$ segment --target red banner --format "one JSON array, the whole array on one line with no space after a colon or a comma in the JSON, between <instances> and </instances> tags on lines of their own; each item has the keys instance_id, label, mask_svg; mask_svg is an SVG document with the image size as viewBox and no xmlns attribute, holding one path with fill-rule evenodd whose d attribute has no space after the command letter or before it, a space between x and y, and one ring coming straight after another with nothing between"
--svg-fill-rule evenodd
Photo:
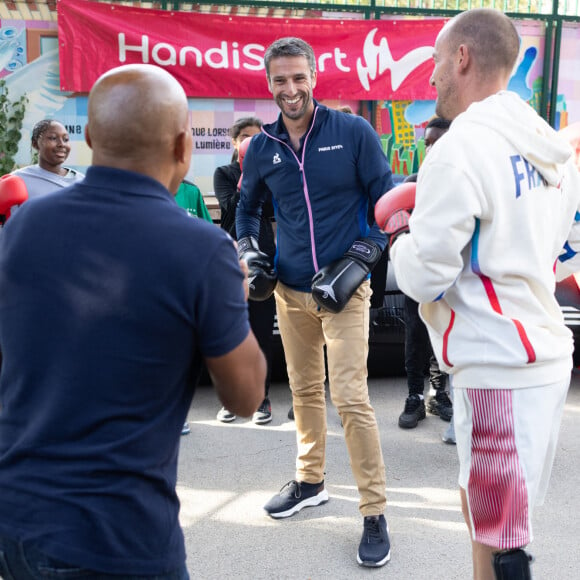
<instances>
[{"instance_id":1,"label":"red banner","mask_svg":"<svg viewBox=\"0 0 580 580\"><path fill-rule=\"evenodd\" d=\"M155 64L165 68L179 80L189 97L270 98L262 59L266 49L275 39L291 35L302 38L311 44L317 57L318 78L315 95L319 99L368 100L426 100L435 98L435 91L428 83L433 68L432 55L435 39L445 20L347 20L270 18L214 15L144 9L80 0L59 0L58 7L61 91L88 92L97 78L104 72L121 64L134 63Z\"/></svg>"}]
</instances>

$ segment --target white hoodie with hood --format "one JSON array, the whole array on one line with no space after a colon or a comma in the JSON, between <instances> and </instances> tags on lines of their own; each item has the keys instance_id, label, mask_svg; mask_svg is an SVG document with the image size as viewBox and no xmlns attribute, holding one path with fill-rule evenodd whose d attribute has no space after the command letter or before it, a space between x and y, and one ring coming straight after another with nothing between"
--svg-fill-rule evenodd
<instances>
[{"instance_id":1,"label":"white hoodie with hood","mask_svg":"<svg viewBox=\"0 0 580 580\"><path fill-rule=\"evenodd\" d=\"M571 371L573 340L554 295L556 276L554 272L557 261L559 279L580 270L580 177L574 163L571 147L515 93L503 91L472 105L454 120L449 131L437 141L420 169L417 187L416 204L410 222L410 234L402 236L393 244L391 258L400 289L421 304L420 313L428 328L432 344L442 369L452 374L454 387L511 389L545 385L566 379Z\"/></svg>"}]
</instances>

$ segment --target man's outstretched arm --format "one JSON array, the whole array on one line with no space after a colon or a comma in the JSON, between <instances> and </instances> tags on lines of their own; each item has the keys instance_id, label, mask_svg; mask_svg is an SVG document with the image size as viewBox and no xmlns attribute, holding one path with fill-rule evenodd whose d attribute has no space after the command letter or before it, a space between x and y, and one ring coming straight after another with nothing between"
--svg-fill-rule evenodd
<instances>
[{"instance_id":1,"label":"man's outstretched arm","mask_svg":"<svg viewBox=\"0 0 580 580\"><path fill-rule=\"evenodd\" d=\"M251 416L257 409L264 398L265 394L266 360L252 331L250 331L246 338L235 348L225 355L217 357L206 357L205 361L216 392L223 406L233 413L243 417Z\"/></svg>"}]
</instances>

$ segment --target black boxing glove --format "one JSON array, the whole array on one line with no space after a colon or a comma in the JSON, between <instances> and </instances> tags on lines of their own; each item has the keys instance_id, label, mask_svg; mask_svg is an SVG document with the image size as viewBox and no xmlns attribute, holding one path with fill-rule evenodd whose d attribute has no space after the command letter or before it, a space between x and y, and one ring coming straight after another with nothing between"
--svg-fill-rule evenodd
<instances>
[{"instance_id":1,"label":"black boxing glove","mask_svg":"<svg viewBox=\"0 0 580 580\"><path fill-rule=\"evenodd\" d=\"M238 256L240 260L244 260L248 266L249 299L256 301L265 301L271 296L277 283L277 276L271 258L259 249L258 243L253 237L244 237L238 241Z\"/></svg>"},{"instance_id":2,"label":"black boxing glove","mask_svg":"<svg viewBox=\"0 0 580 580\"><path fill-rule=\"evenodd\" d=\"M312 295L318 305L329 312L336 313L342 311L359 286L367 277L381 257L382 251L378 245L368 239L355 241L344 256L322 268L315 274L312 280Z\"/></svg>"}]
</instances>

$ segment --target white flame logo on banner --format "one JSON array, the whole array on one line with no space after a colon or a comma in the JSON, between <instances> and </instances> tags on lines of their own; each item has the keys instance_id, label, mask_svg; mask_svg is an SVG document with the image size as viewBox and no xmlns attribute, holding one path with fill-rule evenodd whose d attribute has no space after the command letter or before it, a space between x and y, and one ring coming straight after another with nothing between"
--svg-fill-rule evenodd
<instances>
[{"instance_id":1,"label":"white flame logo on banner","mask_svg":"<svg viewBox=\"0 0 580 580\"><path fill-rule=\"evenodd\" d=\"M416 68L432 58L434 47L428 46L416 48L403 56L397 61L393 60L387 38L382 38L377 46L374 42L374 38L378 29L376 28L369 32L365 40L363 49L364 65L361 58L357 58L357 73L361 84L366 91L370 90L369 80L374 80L390 68L391 73L391 83L393 91L396 91L408 75Z\"/></svg>"}]
</instances>

